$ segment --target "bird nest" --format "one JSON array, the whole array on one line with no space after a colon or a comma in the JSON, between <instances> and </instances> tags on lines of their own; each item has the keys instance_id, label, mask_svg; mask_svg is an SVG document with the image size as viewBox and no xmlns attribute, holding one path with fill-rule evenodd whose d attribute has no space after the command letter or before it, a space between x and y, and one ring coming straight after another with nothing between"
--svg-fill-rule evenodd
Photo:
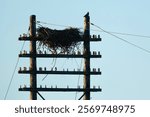
<instances>
[{"instance_id":1,"label":"bird nest","mask_svg":"<svg viewBox=\"0 0 150 117\"><path fill-rule=\"evenodd\" d=\"M82 34L78 28L69 28L62 30L55 30L45 27L40 27L37 29L38 41L39 39L38 44L38 48L40 48L47 49L53 53L57 54L60 53L73 53L75 50L80 48L81 42L81 34Z\"/></svg>"}]
</instances>

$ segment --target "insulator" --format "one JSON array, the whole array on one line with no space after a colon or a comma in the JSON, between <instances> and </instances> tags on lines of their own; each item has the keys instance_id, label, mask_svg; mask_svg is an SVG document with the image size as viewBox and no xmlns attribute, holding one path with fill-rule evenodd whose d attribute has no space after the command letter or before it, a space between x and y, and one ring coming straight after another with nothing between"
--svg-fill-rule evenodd
<instances>
[{"instance_id":1,"label":"insulator","mask_svg":"<svg viewBox=\"0 0 150 117\"><path fill-rule=\"evenodd\" d=\"M68 73L68 69L67 67L67 71Z\"/></svg>"},{"instance_id":2,"label":"insulator","mask_svg":"<svg viewBox=\"0 0 150 117\"><path fill-rule=\"evenodd\" d=\"M80 89L80 86L78 84L77 88Z\"/></svg>"},{"instance_id":3,"label":"insulator","mask_svg":"<svg viewBox=\"0 0 150 117\"><path fill-rule=\"evenodd\" d=\"M23 88L21 86L20 84L20 88Z\"/></svg>"},{"instance_id":4,"label":"insulator","mask_svg":"<svg viewBox=\"0 0 150 117\"><path fill-rule=\"evenodd\" d=\"M45 87L46 88L47 88L46 84Z\"/></svg>"},{"instance_id":5,"label":"insulator","mask_svg":"<svg viewBox=\"0 0 150 117\"><path fill-rule=\"evenodd\" d=\"M68 88L69 88L68 84L67 87Z\"/></svg>"},{"instance_id":6,"label":"insulator","mask_svg":"<svg viewBox=\"0 0 150 117\"><path fill-rule=\"evenodd\" d=\"M54 88L57 88L57 84L56 87Z\"/></svg>"},{"instance_id":7,"label":"insulator","mask_svg":"<svg viewBox=\"0 0 150 117\"><path fill-rule=\"evenodd\" d=\"M51 68L51 71L53 71L53 68Z\"/></svg>"},{"instance_id":8,"label":"insulator","mask_svg":"<svg viewBox=\"0 0 150 117\"><path fill-rule=\"evenodd\" d=\"M93 90L94 89L97 87L93 86Z\"/></svg>"},{"instance_id":9,"label":"insulator","mask_svg":"<svg viewBox=\"0 0 150 117\"><path fill-rule=\"evenodd\" d=\"M65 69L62 70L65 71Z\"/></svg>"},{"instance_id":10,"label":"insulator","mask_svg":"<svg viewBox=\"0 0 150 117\"><path fill-rule=\"evenodd\" d=\"M22 54L22 51L20 51L20 54Z\"/></svg>"},{"instance_id":11,"label":"insulator","mask_svg":"<svg viewBox=\"0 0 150 117\"><path fill-rule=\"evenodd\" d=\"M93 39L95 36L96 35L93 35Z\"/></svg>"},{"instance_id":12,"label":"insulator","mask_svg":"<svg viewBox=\"0 0 150 117\"><path fill-rule=\"evenodd\" d=\"M95 51L93 51L93 55L97 55L97 52Z\"/></svg>"},{"instance_id":13,"label":"insulator","mask_svg":"<svg viewBox=\"0 0 150 117\"><path fill-rule=\"evenodd\" d=\"M20 39L22 37L21 33L20 35Z\"/></svg>"},{"instance_id":14,"label":"insulator","mask_svg":"<svg viewBox=\"0 0 150 117\"><path fill-rule=\"evenodd\" d=\"M55 71L57 71L57 67L55 67Z\"/></svg>"},{"instance_id":15,"label":"insulator","mask_svg":"<svg viewBox=\"0 0 150 117\"><path fill-rule=\"evenodd\" d=\"M42 88L42 85L40 85L40 88Z\"/></svg>"},{"instance_id":16,"label":"insulator","mask_svg":"<svg viewBox=\"0 0 150 117\"><path fill-rule=\"evenodd\" d=\"M93 68L93 72L96 72L96 70L97 69Z\"/></svg>"},{"instance_id":17,"label":"insulator","mask_svg":"<svg viewBox=\"0 0 150 117\"><path fill-rule=\"evenodd\" d=\"M50 87L53 88L53 86Z\"/></svg>"},{"instance_id":18,"label":"insulator","mask_svg":"<svg viewBox=\"0 0 150 117\"><path fill-rule=\"evenodd\" d=\"M98 72L100 72L100 68L98 68Z\"/></svg>"},{"instance_id":19,"label":"insulator","mask_svg":"<svg viewBox=\"0 0 150 117\"><path fill-rule=\"evenodd\" d=\"M44 51L44 54L46 54L46 51Z\"/></svg>"},{"instance_id":20,"label":"insulator","mask_svg":"<svg viewBox=\"0 0 150 117\"><path fill-rule=\"evenodd\" d=\"M23 54L26 54L26 51L24 49Z\"/></svg>"},{"instance_id":21,"label":"insulator","mask_svg":"<svg viewBox=\"0 0 150 117\"><path fill-rule=\"evenodd\" d=\"M75 69L74 70L75 72Z\"/></svg>"},{"instance_id":22,"label":"insulator","mask_svg":"<svg viewBox=\"0 0 150 117\"><path fill-rule=\"evenodd\" d=\"M100 38L100 35L98 35L98 38Z\"/></svg>"},{"instance_id":23,"label":"insulator","mask_svg":"<svg viewBox=\"0 0 150 117\"><path fill-rule=\"evenodd\" d=\"M26 85L24 85L24 88L26 88Z\"/></svg>"},{"instance_id":24,"label":"insulator","mask_svg":"<svg viewBox=\"0 0 150 117\"><path fill-rule=\"evenodd\" d=\"M42 67L39 67L39 71L42 71Z\"/></svg>"},{"instance_id":25,"label":"insulator","mask_svg":"<svg viewBox=\"0 0 150 117\"><path fill-rule=\"evenodd\" d=\"M98 55L100 55L100 51L98 51Z\"/></svg>"},{"instance_id":26,"label":"insulator","mask_svg":"<svg viewBox=\"0 0 150 117\"><path fill-rule=\"evenodd\" d=\"M23 37L27 37L27 34L23 33Z\"/></svg>"},{"instance_id":27,"label":"insulator","mask_svg":"<svg viewBox=\"0 0 150 117\"><path fill-rule=\"evenodd\" d=\"M26 71L27 69L25 66L23 70Z\"/></svg>"},{"instance_id":28,"label":"insulator","mask_svg":"<svg viewBox=\"0 0 150 117\"><path fill-rule=\"evenodd\" d=\"M98 86L98 89L100 89L100 86Z\"/></svg>"},{"instance_id":29,"label":"insulator","mask_svg":"<svg viewBox=\"0 0 150 117\"><path fill-rule=\"evenodd\" d=\"M44 67L44 71L46 71L46 67Z\"/></svg>"}]
</instances>

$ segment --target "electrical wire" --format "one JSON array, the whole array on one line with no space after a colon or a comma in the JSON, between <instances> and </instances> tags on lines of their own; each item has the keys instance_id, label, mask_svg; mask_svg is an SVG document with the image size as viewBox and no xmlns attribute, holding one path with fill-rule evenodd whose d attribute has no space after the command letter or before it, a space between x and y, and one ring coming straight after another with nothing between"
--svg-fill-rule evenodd
<instances>
[{"instance_id":1,"label":"electrical wire","mask_svg":"<svg viewBox=\"0 0 150 117\"><path fill-rule=\"evenodd\" d=\"M146 35L141 35L128 33L119 32L107 31L108 32L114 34L128 36L130 36L144 38L150 38L150 36ZM104 33L102 32L106 33L105 32L101 30L91 29L93 31L101 32Z\"/></svg>"},{"instance_id":2,"label":"electrical wire","mask_svg":"<svg viewBox=\"0 0 150 117\"><path fill-rule=\"evenodd\" d=\"M37 24L43 23L41 24L51 25L56 26L69 28L67 27L73 27L71 26L62 25L58 24L48 23L40 21L37 21Z\"/></svg>"},{"instance_id":3,"label":"electrical wire","mask_svg":"<svg viewBox=\"0 0 150 117\"><path fill-rule=\"evenodd\" d=\"M107 31L96 25L92 23L89 23L92 25L100 29L101 30L97 30L91 29L94 31L104 32L119 39L135 47L144 51L148 53L150 53L150 50L148 50L140 46L130 42L118 36L117 36L113 34L125 35L139 37L146 38L150 38L150 36L142 35L127 33L115 32ZM72 27L70 26L63 25L57 24L49 23L38 21L36 22L39 23L43 23L44 24L57 26L64 27ZM84 28L79 28L82 29Z\"/></svg>"},{"instance_id":4,"label":"electrical wire","mask_svg":"<svg viewBox=\"0 0 150 117\"><path fill-rule=\"evenodd\" d=\"M112 34L118 34L118 35L126 35L126 36L142 37L142 38L150 38L150 36L147 35L139 35L139 34L123 33L123 32L106 31ZM61 25L61 24L46 23L47 22L37 21L37 24L39 25L42 26L41 24L52 25L53 26L65 27L65 28L68 28L73 26ZM92 31L105 32L104 30L96 30L96 29L91 29ZM83 29L82 27L79 27L79 29ZM40 23L42 23L40 24ZM92 25L92 24L91 24Z\"/></svg>"},{"instance_id":5,"label":"electrical wire","mask_svg":"<svg viewBox=\"0 0 150 117\"><path fill-rule=\"evenodd\" d=\"M55 67L57 58L55 58L54 60L53 58L53 63L51 64L55 63L54 64L51 69L53 69ZM49 74L46 74L42 79L43 82L45 79Z\"/></svg>"},{"instance_id":6,"label":"electrical wire","mask_svg":"<svg viewBox=\"0 0 150 117\"><path fill-rule=\"evenodd\" d=\"M80 77L81 75L78 76L77 86L78 86L80 81ZM78 69L81 69L82 65L83 59L81 59L80 68ZM75 101L77 98L77 93L79 92L76 92L75 95Z\"/></svg>"},{"instance_id":7,"label":"electrical wire","mask_svg":"<svg viewBox=\"0 0 150 117\"><path fill-rule=\"evenodd\" d=\"M8 93L10 89L11 84L13 80L15 73L19 62L19 58L18 56L17 61L15 65L15 67L12 74L8 87L6 91L6 93L4 97L4 100L6 100ZM24 40L20 51L24 51L23 50L25 44L25 41ZM27 32L27 35L29 35L30 25Z\"/></svg>"},{"instance_id":8,"label":"electrical wire","mask_svg":"<svg viewBox=\"0 0 150 117\"><path fill-rule=\"evenodd\" d=\"M6 100L10 87L12 82L17 68L19 62L19 58L18 56L16 64L11 77L7 90L5 95L4 100ZM25 42L24 40L22 47L21 48L21 52L23 50L25 43Z\"/></svg>"},{"instance_id":9,"label":"electrical wire","mask_svg":"<svg viewBox=\"0 0 150 117\"><path fill-rule=\"evenodd\" d=\"M140 46L130 42L122 38L111 33L107 31L96 25L92 23L90 24L98 28L104 32L114 37L115 37L120 40L133 46L145 52L150 53L150 50L148 50Z\"/></svg>"}]
</instances>

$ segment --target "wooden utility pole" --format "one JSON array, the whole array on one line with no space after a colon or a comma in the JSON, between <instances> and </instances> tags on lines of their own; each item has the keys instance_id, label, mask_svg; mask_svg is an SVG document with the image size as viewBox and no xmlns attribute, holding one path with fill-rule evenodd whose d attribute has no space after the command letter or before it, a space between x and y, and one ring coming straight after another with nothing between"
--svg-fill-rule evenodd
<instances>
[{"instance_id":1,"label":"wooden utility pole","mask_svg":"<svg viewBox=\"0 0 150 117\"><path fill-rule=\"evenodd\" d=\"M38 95L43 99L45 98L39 93L43 91L46 92L83 92L83 94L79 99L79 100L83 98L81 97L84 97L84 100L90 100L90 92L101 92L101 89L102 88L93 86L93 88L90 87L90 75L101 75L101 72L99 67L97 71L95 67L93 71L91 70L90 69L90 58L101 58L100 52L98 52L98 55L94 50L92 54L90 52L90 42L94 42L101 41L101 39L99 35L98 37L94 35L92 38L90 35L90 20L89 13L87 13L84 17L84 34L79 41L83 42L84 49L83 51L83 55L81 52L80 54L76 52L71 54L64 54L66 53L61 54L47 53L46 51L42 53L36 51L36 41L40 41L36 35L36 16L34 15L33 14L30 18L30 37L24 36L19 37L19 40L22 41L29 41L30 43L30 52L25 51L25 50L19 54L19 57L25 57L30 58L30 67L28 70L25 66L22 70L21 66L18 72L18 73L23 74L30 74L30 87L26 87L26 85L23 87L20 86L19 91L30 91L30 99L33 100L37 100L37 95ZM39 74L46 74L65 75L84 75L84 87L77 86L77 88L69 88L67 85L67 88L50 87L49 88L45 85L43 88L41 84L40 87L37 87L37 75L41 75ZM54 70L49 68L43 67L45 68L39 67L37 70L36 62L36 58L80 58L84 58L84 70L65 70Z\"/></svg>"},{"instance_id":2,"label":"wooden utility pole","mask_svg":"<svg viewBox=\"0 0 150 117\"><path fill-rule=\"evenodd\" d=\"M30 89L31 87L30 94L30 99L33 100L37 100L37 90L36 92L37 84L37 78L36 73L37 69L36 64L36 39L35 41L36 33L36 17L35 15L31 15L30 18L30 39L31 37L30 44L30 53L32 56L30 58L30 71L31 69L30 78Z\"/></svg>"},{"instance_id":3,"label":"wooden utility pole","mask_svg":"<svg viewBox=\"0 0 150 117\"><path fill-rule=\"evenodd\" d=\"M89 13L87 13L84 17L84 33L83 37L84 41L84 57L85 55L84 60L84 88L85 90L84 95L85 93L84 98L84 100L90 100L90 20Z\"/></svg>"}]
</instances>

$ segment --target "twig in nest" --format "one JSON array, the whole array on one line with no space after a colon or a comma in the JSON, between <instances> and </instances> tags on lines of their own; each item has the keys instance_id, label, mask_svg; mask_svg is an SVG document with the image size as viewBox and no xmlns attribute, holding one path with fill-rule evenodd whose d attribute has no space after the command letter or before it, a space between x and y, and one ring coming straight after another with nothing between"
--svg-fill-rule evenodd
<instances>
[{"instance_id":1,"label":"twig in nest","mask_svg":"<svg viewBox=\"0 0 150 117\"><path fill-rule=\"evenodd\" d=\"M81 33L78 28L72 28L61 30L53 30L46 27L41 27L37 29L38 38L40 39L39 43L39 47L43 47L47 49L53 53L56 53L57 55L58 52L63 53L72 53L76 47L78 50L80 43L81 45L80 41L81 37Z\"/></svg>"}]
</instances>

